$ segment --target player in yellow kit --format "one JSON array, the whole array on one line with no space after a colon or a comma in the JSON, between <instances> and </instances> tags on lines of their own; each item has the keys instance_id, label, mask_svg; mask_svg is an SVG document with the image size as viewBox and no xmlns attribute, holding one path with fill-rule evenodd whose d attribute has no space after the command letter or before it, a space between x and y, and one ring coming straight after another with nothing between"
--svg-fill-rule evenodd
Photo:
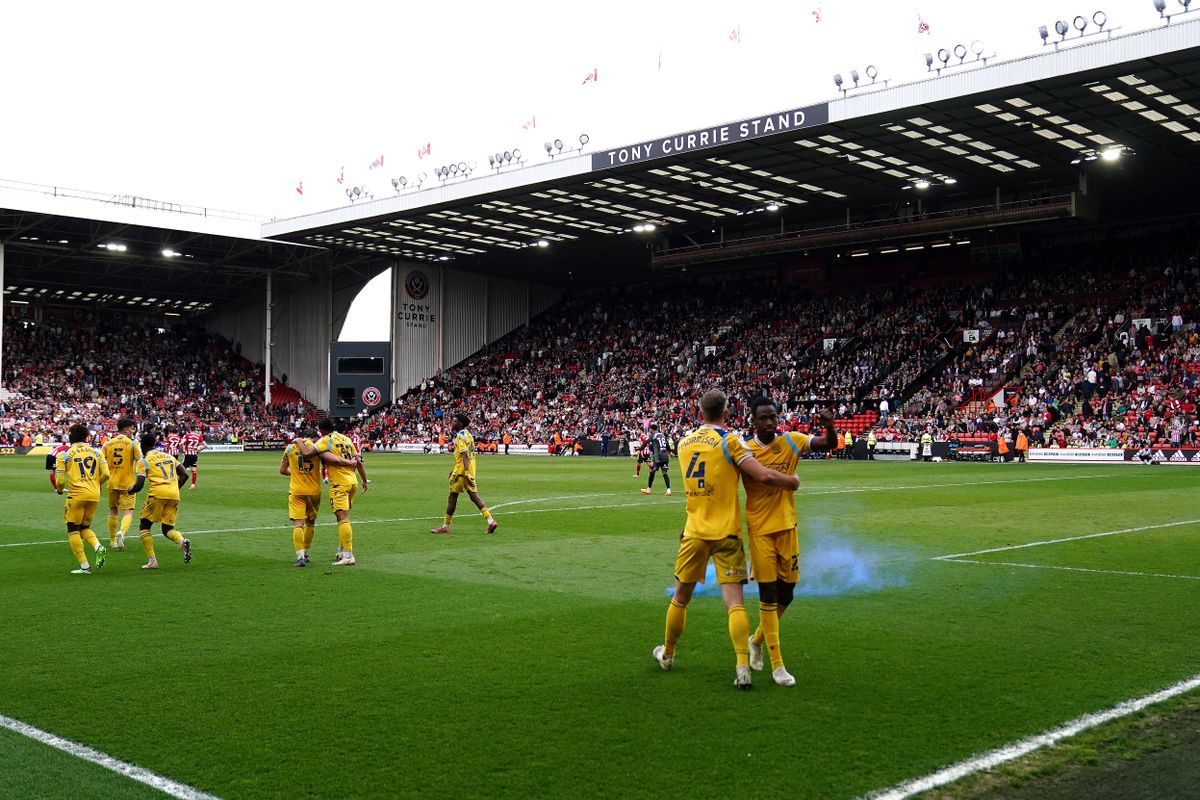
<instances>
[{"instance_id":1,"label":"player in yellow kit","mask_svg":"<svg viewBox=\"0 0 1200 800\"><path fill-rule=\"evenodd\" d=\"M345 435L336 431L332 419L325 417L318 422L318 429L322 435L315 444L306 444L301 436L292 441L304 457L318 456L328 467L330 487L330 503L338 524L339 546L333 566L353 566L356 562L353 547L353 530L348 516L359 488L358 476L362 478L361 492L366 493L369 484L366 473L353 442ZM338 460L352 465L337 464Z\"/></svg>"},{"instance_id":2,"label":"player in yellow kit","mask_svg":"<svg viewBox=\"0 0 1200 800\"><path fill-rule=\"evenodd\" d=\"M703 424L680 441L677 450L686 499L687 521L682 532L676 561L674 594L667 610L664 643L654 648L653 655L663 671L672 670L677 642L684 630L687 608L697 582L703 580L709 558L715 559L717 577L727 609L729 634L736 655L735 686L741 689L751 689L752 681L748 658L749 621L743 602L743 587L747 578L745 556L741 536L741 516L738 495L739 474L745 474L764 484L795 490L799 481L795 475L786 475L764 467L745 448L740 438L723 429L727 411L727 396L713 388L699 399Z\"/></svg>"},{"instance_id":3,"label":"player in yellow kit","mask_svg":"<svg viewBox=\"0 0 1200 800\"><path fill-rule=\"evenodd\" d=\"M317 437L317 430L310 428L301 431L299 444L293 443L287 446L280 467L280 474L289 476L289 516L293 525L293 542L297 557L295 567L305 567L309 560L321 495L321 466L324 458L316 453L313 439ZM324 459L332 465L352 468L356 468L356 462L347 460L329 453ZM301 451L301 444L315 450L312 456L305 456Z\"/></svg>"},{"instance_id":4,"label":"player in yellow kit","mask_svg":"<svg viewBox=\"0 0 1200 800\"><path fill-rule=\"evenodd\" d=\"M164 451L155 434L149 433L140 436L140 445L145 455L137 463L135 485L128 490L131 495L136 494L149 482L150 487L140 515L139 536L148 560L142 569L157 569L159 565L155 554L151 529L154 522L160 523L163 535L180 547L185 565L192 560L191 542L175 529L180 496L179 489L188 481L189 471L178 462L177 457Z\"/></svg>"},{"instance_id":5,"label":"player in yellow kit","mask_svg":"<svg viewBox=\"0 0 1200 800\"><path fill-rule=\"evenodd\" d=\"M96 558L95 569L103 568L107 551L90 528L100 498L100 487L109 477L108 467L101 452L87 443L89 432L86 426L76 423L69 428L68 436L71 446L57 456L55 464L56 489L59 495L67 494L64 513L69 545L80 567L71 574L90 574L92 568L85 554L84 540L94 548Z\"/></svg>"},{"instance_id":6,"label":"player in yellow kit","mask_svg":"<svg viewBox=\"0 0 1200 800\"><path fill-rule=\"evenodd\" d=\"M117 433L103 445L102 451L110 473L108 493L109 505L108 523L109 547L118 550L124 550L124 538L132 522L135 499L127 490L134 485L136 465L142 454L139 444L132 439L136 429L136 422L128 417L117 420Z\"/></svg>"},{"instance_id":7,"label":"player in yellow kit","mask_svg":"<svg viewBox=\"0 0 1200 800\"><path fill-rule=\"evenodd\" d=\"M499 524L477 491L476 474L476 453L473 435L467 429L469 417L461 412L454 415L451 425L453 437L454 466L448 477L449 483L449 493L443 525L430 531L439 535L450 533L452 518L455 512L459 494L465 493L480 511L486 523L485 532L492 535Z\"/></svg>"},{"instance_id":8,"label":"player in yellow kit","mask_svg":"<svg viewBox=\"0 0 1200 800\"><path fill-rule=\"evenodd\" d=\"M793 599L795 586L799 578L799 551L793 490L770 486L743 475L746 493L746 513L752 577L760 587L760 625L749 641L750 665L755 670L763 669L763 642L767 645L772 665L772 676L777 685L795 686L795 679L785 668L779 643L779 619ZM750 402L751 420L756 435L746 439L746 449L763 465L785 474L794 474L800 457L813 451L827 450L836 443L832 411L821 411L818 418L825 430L818 436L795 432L778 433L778 409L771 399L759 396Z\"/></svg>"}]
</instances>

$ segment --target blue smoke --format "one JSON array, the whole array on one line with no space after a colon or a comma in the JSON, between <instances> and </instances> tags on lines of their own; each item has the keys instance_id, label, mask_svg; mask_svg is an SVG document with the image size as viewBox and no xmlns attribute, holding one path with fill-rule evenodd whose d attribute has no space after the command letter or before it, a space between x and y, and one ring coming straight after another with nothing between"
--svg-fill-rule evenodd
<instances>
[{"instance_id":1,"label":"blue smoke","mask_svg":"<svg viewBox=\"0 0 1200 800\"><path fill-rule=\"evenodd\" d=\"M866 593L907 585L907 578L898 565L905 560L872 543L855 541L849 537L829 532L819 532L808 536L801 543L801 573L796 596L829 597L853 593Z\"/></svg>"},{"instance_id":2,"label":"blue smoke","mask_svg":"<svg viewBox=\"0 0 1200 800\"><path fill-rule=\"evenodd\" d=\"M800 580L795 592L796 596L815 597L832 597L850 594L862 594L908 585L907 577L900 565L912 561L901 554L875 544L830 532L828 520L809 519L805 527L819 529L801 539ZM720 586L717 582L715 565L709 562L704 581L695 587L694 597L721 596ZM752 581L746 585L744 594L748 597L758 597L758 585ZM666 589L667 596L674 596L673 586Z\"/></svg>"}]
</instances>

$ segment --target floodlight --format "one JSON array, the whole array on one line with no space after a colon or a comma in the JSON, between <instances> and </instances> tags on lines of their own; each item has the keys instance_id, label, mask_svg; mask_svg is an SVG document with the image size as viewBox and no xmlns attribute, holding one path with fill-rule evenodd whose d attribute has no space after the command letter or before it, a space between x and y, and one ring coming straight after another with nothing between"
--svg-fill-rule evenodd
<instances>
[{"instance_id":1,"label":"floodlight","mask_svg":"<svg viewBox=\"0 0 1200 800\"><path fill-rule=\"evenodd\" d=\"M944 65L948 64L950 57L950 53L947 49L943 48L938 50L938 58Z\"/></svg>"},{"instance_id":2,"label":"floodlight","mask_svg":"<svg viewBox=\"0 0 1200 800\"><path fill-rule=\"evenodd\" d=\"M174 257L180 255L179 253L170 248L162 249L162 256L169 258Z\"/></svg>"},{"instance_id":3,"label":"floodlight","mask_svg":"<svg viewBox=\"0 0 1200 800\"><path fill-rule=\"evenodd\" d=\"M963 62L967 53L967 48L962 44L956 44L953 50L954 55L959 58L960 64Z\"/></svg>"},{"instance_id":4,"label":"floodlight","mask_svg":"<svg viewBox=\"0 0 1200 800\"><path fill-rule=\"evenodd\" d=\"M1083 15L1078 15L1074 18L1073 23L1074 27L1078 30L1080 34L1083 34L1088 25L1088 21Z\"/></svg>"},{"instance_id":5,"label":"floodlight","mask_svg":"<svg viewBox=\"0 0 1200 800\"><path fill-rule=\"evenodd\" d=\"M766 210L774 212L779 210L779 205L776 203L771 203L766 206Z\"/></svg>"},{"instance_id":6,"label":"floodlight","mask_svg":"<svg viewBox=\"0 0 1200 800\"><path fill-rule=\"evenodd\" d=\"M1098 11L1093 14L1092 21L1098 28L1103 29L1103 28L1107 22L1107 15L1102 11Z\"/></svg>"},{"instance_id":7,"label":"floodlight","mask_svg":"<svg viewBox=\"0 0 1200 800\"><path fill-rule=\"evenodd\" d=\"M459 169L457 164L452 164L449 169L451 174L457 175L456 174L458 173Z\"/></svg>"},{"instance_id":8,"label":"floodlight","mask_svg":"<svg viewBox=\"0 0 1200 800\"><path fill-rule=\"evenodd\" d=\"M549 246L549 242L545 240L538 240L536 244L540 248L544 248Z\"/></svg>"},{"instance_id":9,"label":"floodlight","mask_svg":"<svg viewBox=\"0 0 1200 800\"><path fill-rule=\"evenodd\" d=\"M635 232L643 232L647 228L642 224L637 224L632 227Z\"/></svg>"},{"instance_id":10,"label":"floodlight","mask_svg":"<svg viewBox=\"0 0 1200 800\"><path fill-rule=\"evenodd\" d=\"M581 148L589 143L590 138L585 132L579 136L579 140Z\"/></svg>"},{"instance_id":11,"label":"floodlight","mask_svg":"<svg viewBox=\"0 0 1200 800\"><path fill-rule=\"evenodd\" d=\"M514 149L512 152L512 156L514 160L521 161L521 153L520 149Z\"/></svg>"},{"instance_id":12,"label":"floodlight","mask_svg":"<svg viewBox=\"0 0 1200 800\"><path fill-rule=\"evenodd\" d=\"M833 77L834 82L837 87L841 90L843 83L843 79L841 73L836 73Z\"/></svg>"},{"instance_id":13,"label":"floodlight","mask_svg":"<svg viewBox=\"0 0 1200 800\"><path fill-rule=\"evenodd\" d=\"M549 155L553 149L553 144L548 141L544 143L544 148Z\"/></svg>"},{"instance_id":14,"label":"floodlight","mask_svg":"<svg viewBox=\"0 0 1200 800\"><path fill-rule=\"evenodd\" d=\"M512 161L512 151L506 151L502 154L506 163Z\"/></svg>"},{"instance_id":15,"label":"floodlight","mask_svg":"<svg viewBox=\"0 0 1200 800\"><path fill-rule=\"evenodd\" d=\"M930 185L929 180L921 179L914 182L915 188L920 189L927 189Z\"/></svg>"},{"instance_id":16,"label":"floodlight","mask_svg":"<svg viewBox=\"0 0 1200 800\"><path fill-rule=\"evenodd\" d=\"M1044 25L1038 25L1038 31L1040 36L1043 42L1043 44L1047 44L1048 34L1048 28ZM1158 2L1163 2L1163 0L1155 0Z\"/></svg>"},{"instance_id":17,"label":"floodlight","mask_svg":"<svg viewBox=\"0 0 1200 800\"><path fill-rule=\"evenodd\" d=\"M1153 0L1154 8L1161 14L1165 13L1166 4L1165 0Z\"/></svg>"},{"instance_id":18,"label":"floodlight","mask_svg":"<svg viewBox=\"0 0 1200 800\"><path fill-rule=\"evenodd\" d=\"M877 68L873 65L868 65L865 70L867 77L871 79L873 83L877 77L878 73Z\"/></svg>"},{"instance_id":19,"label":"floodlight","mask_svg":"<svg viewBox=\"0 0 1200 800\"><path fill-rule=\"evenodd\" d=\"M495 166L496 159L494 155L490 155L488 156L489 166Z\"/></svg>"},{"instance_id":20,"label":"floodlight","mask_svg":"<svg viewBox=\"0 0 1200 800\"><path fill-rule=\"evenodd\" d=\"M559 151L563 150L564 145L561 139L555 139L553 143L554 147Z\"/></svg>"},{"instance_id":21,"label":"floodlight","mask_svg":"<svg viewBox=\"0 0 1200 800\"><path fill-rule=\"evenodd\" d=\"M974 40L971 44L971 51L975 54L976 58L981 57L984 47L983 43L979 40Z\"/></svg>"},{"instance_id":22,"label":"floodlight","mask_svg":"<svg viewBox=\"0 0 1200 800\"><path fill-rule=\"evenodd\" d=\"M468 166L466 162L459 162L458 166L458 170L464 174L468 172Z\"/></svg>"},{"instance_id":23,"label":"floodlight","mask_svg":"<svg viewBox=\"0 0 1200 800\"><path fill-rule=\"evenodd\" d=\"M361 195L361 188L356 186L357 187L353 187L353 194L356 198L357 197Z\"/></svg>"},{"instance_id":24,"label":"floodlight","mask_svg":"<svg viewBox=\"0 0 1200 800\"><path fill-rule=\"evenodd\" d=\"M852 69L850 72L851 79L856 86L858 85L860 78L858 71L856 69Z\"/></svg>"},{"instance_id":25,"label":"floodlight","mask_svg":"<svg viewBox=\"0 0 1200 800\"><path fill-rule=\"evenodd\" d=\"M1185 11L1189 9L1190 4L1191 0L1179 0L1179 5L1185 9Z\"/></svg>"},{"instance_id":26,"label":"floodlight","mask_svg":"<svg viewBox=\"0 0 1200 800\"><path fill-rule=\"evenodd\" d=\"M950 177L946 177L943 182L946 185L953 185L957 183L957 179Z\"/></svg>"},{"instance_id":27,"label":"floodlight","mask_svg":"<svg viewBox=\"0 0 1200 800\"><path fill-rule=\"evenodd\" d=\"M391 183L394 189L398 189L399 185L399 180L396 178L392 178Z\"/></svg>"},{"instance_id":28,"label":"floodlight","mask_svg":"<svg viewBox=\"0 0 1200 800\"><path fill-rule=\"evenodd\" d=\"M1064 20L1060 20L1055 23L1055 30L1063 39L1067 35L1070 29L1068 23Z\"/></svg>"},{"instance_id":29,"label":"floodlight","mask_svg":"<svg viewBox=\"0 0 1200 800\"><path fill-rule=\"evenodd\" d=\"M644 227L645 231L649 232L656 230L656 225L652 223L646 223Z\"/></svg>"},{"instance_id":30,"label":"floodlight","mask_svg":"<svg viewBox=\"0 0 1200 800\"><path fill-rule=\"evenodd\" d=\"M924 53L924 58L927 68L928 69L932 69L933 57L931 53Z\"/></svg>"},{"instance_id":31,"label":"floodlight","mask_svg":"<svg viewBox=\"0 0 1200 800\"><path fill-rule=\"evenodd\" d=\"M1115 147L1103 151L1102 156L1103 160L1110 162L1118 161L1122 155L1122 149L1119 147Z\"/></svg>"}]
</instances>

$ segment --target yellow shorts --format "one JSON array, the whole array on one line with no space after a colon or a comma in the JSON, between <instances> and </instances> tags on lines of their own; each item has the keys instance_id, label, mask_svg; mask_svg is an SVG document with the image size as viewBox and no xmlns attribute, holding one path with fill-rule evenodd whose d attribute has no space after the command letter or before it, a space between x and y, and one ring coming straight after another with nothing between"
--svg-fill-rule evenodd
<instances>
[{"instance_id":1,"label":"yellow shorts","mask_svg":"<svg viewBox=\"0 0 1200 800\"><path fill-rule=\"evenodd\" d=\"M307 520L312 520L317 517L319 509L320 495L303 495L289 494L288 507L289 519L296 520L300 519Z\"/></svg>"},{"instance_id":2,"label":"yellow shorts","mask_svg":"<svg viewBox=\"0 0 1200 800\"><path fill-rule=\"evenodd\" d=\"M71 524L75 524L85 528L89 528L98 505L98 501L75 500L68 498L64 510L64 521Z\"/></svg>"},{"instance_id":3,"label":"yellow shorts","mask_svg":"<svg viewBox=\"0 0 1200 800\"><path fill-rule=\"evenodd\" d=\"M173 527L176 522L179 500L147 497L141 511L140 519L164 524Z\"/></svg>"},{"instance_id":4,"label":"yellow shorts","mask_svg":"<svg viewBox=\"0 0 1200 800\"><path fill-rule=\"evenodd\" d=\"M467 475L464 475L450 480L449 485L449 490L451 494L459 494L469 492L477 492L477 486L475 478Z\"/></svg>"},{"instance_id":5,"label":"yellow shorts","mask_svg":"<svg viewBox=\"0 0 1200 800\"><path fill-rule=\"evenodd\" d=\"M684 583L702 582L705 577L707 563L711 557L716 562L717 583L745 583L747 578L746 560L742 542L738 535L715 540L686 537L681 541L675 565L675 578Z\"/></svg>"},{"instance_id":6,"label":"yellow shorts","mask_svg":"<svg viewBox=\"0 0 1200 800\"><path fill-rule=\"evenodd\" d=\"M330 484L329 496L331 508L334 512L341 511L349 511L352 507L354 498L357 492L357 483L353 484Z\"/></svg>"},{"instance_id":7,"label":"yellow shorts","mask_svg":"<svg viewBox=\"0 0 1200 800\"><path fill-rule=\"evenodd\" d=\"M751 578L759 583L769 583L779 580L790 583L799 582L799 554L797 529L793 528L764 535L753 535L749 537L749 544L751 567Z\"/></svg>"},{"instance_id":8,"label":"yellow shorts","mask_svg":"<svg viewBox=\"0 0 1200 800\"><path fill-rule=\"evenodd\" d=\"M117 490L110 488L108 491L108 500L110 508L116 507L119 511L134 510L136 502L136 496L124 490Z\"/></svg>"}]
</instances>

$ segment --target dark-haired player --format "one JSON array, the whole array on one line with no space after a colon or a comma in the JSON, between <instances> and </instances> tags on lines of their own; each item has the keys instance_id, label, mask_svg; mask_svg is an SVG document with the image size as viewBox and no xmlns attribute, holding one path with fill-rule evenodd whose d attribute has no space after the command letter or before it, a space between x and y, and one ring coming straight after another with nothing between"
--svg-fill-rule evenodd
<instances>
[{"instance_id":1,"label":"dark-haired player","mask_svg":"<svg viewBox=\"0 0 1200 800\"><path fill-rule=\"evenodd\" d=\"M765 640L772 665L774 682L782 686L795 686L795 679L785 668L779 642L779 619L792 601L799 576L799 554L794 489L768 485L743 475L746 494L746 513L752 577L760 587L760 625L749 641L749 664L755 670L763 669L763 644ZM823 409L818 417L824 432L817 436L795 432L778 433L778 408L770 399L760 396L750 402L751 421L756 434L746 439L746 448L763 466L788 475L794 475L800 458L813 451L827 450L836 443L837 434L833 427L834 413Z\"/></svg>"},{"instance_id":2,"label":"dark-haired player","mask_svg":"<svg viewBox=\"0 0 1200 800\"><path fill-rule=\"evenodd\" d=\"M137 462L143 457L140 447L132 438L136 431L136 423L132 418L124 417L117 420L117 433L105 443L102 451L109 468L110 475L108 492L109 500L108 524L109 546L116 550L124 550L124 538L132 522L136 498L127 491L134 485Z\"/></svg>"},{"instance_id":3,"label":"dark-haired player","mask_svg":"<svg viewBox=\"0 0 1200 800\"><path fill-rule=\"evenodd\" d=\"M453 435L454 466L448 477L449 483L449 493L443 526L431 530L432 533L446 534L451 532L452 518L455 512L459 493L465 493L480 511L486 522L485 532L489 534L494 533L498 526L498 522L477 492L476 477L476 462L474 440L472 435L467 429L469 418L465 413L455 413L451 425Z\"/></svg>"},{"instance_id":4,"label":"dark-haired player","mask_svg":"<svg viewBox=\"0 0 1200 800\"><path fill-rule=\"evenodd\" d=\"M69 545L80 567L71 574L90 574L91 567L85 554L83 542L87 541L94 549L96 558L95 569L101 568L105 562L106 550L90 528L100 497L100 486L109 478L108 467L101 452L87 442L89 435L88 428L80 423L70 426L68 434L70 447L57 456L55 470L57 494L67 496L64 513Z\"/></svg>"},{"instance_id":5,"label":"dark-haired player","mask_svg":"<svg viewBox=\"0 0 1200 800\"><path fill-rule=\"evenodd\" d=\"M650 464L647 487L640 490L643 494L651 495L656 471L661 473L666 487L665 496L672 495L669 472L670 451L666 436L658 428L658 424L651 424L649 437L647 443Z\"/></svg>"},{"instance_id":6,"label":"dark-haired player","mask_svg":"<svg viewBox=\"0 0 1200 800\"><path fill-rule=\"evenodd\" d=\"M308 444L301 436L293 440L301 454L307 457L318 455L328 468L330 487L329 494L331 506L338 524L339 548L333 566L351 566L357 564L353 549L353 532L349 517L355 497L359 489L358 475L362 478L361 492L366 493L368 485L365 469L351 440L336 430L332 418L321 418L317 426L322 437L314 444ZM343 463L351 463L352 467L340 465L333 460L337 456Z\"/></svg>"},{"instance_id":7,"label":"dark-haired player","mask_svg":"<svg viewBox=\"0 0 1200 800\"><path fill-rule=\"evenodd\" d=\"M357 463L329 453L324 455L317 454L313 440L318 436L314 428L306 428L300 432L300 444L292 443L287 446L280 467L280 474L289 476L289 496L288 500L289 516L293 525L293 542L296 553L295 567L305 567L310 560L310 553L315 531L315 522L319 508L321 493L320 466L327 461L337 466L355 468ZM301 444L313 449L313 454L306 456L301 451Z\"/></svg>"},{"instance_id":8,"label":"dark-haired player","mask_svg":"<svg viewBox=\"0 0 1200 800\"><path fill-rule=\"evenodd\" d=\"M137 477L133 487L128 490L132 496L137 493L149 482L148 494L141 510L139 524L139 537L148 560L141 569L158 569L159 565L155 553L151 528L154 523L159 523L164 536L180 547L184 563L190 563L192 557L191 542L175 529L180 497L179 491L188 479L188 470L180 465L176 457L169 454L160 445L154 433L145 433L139 439L144 456L137 462Z\"/></svg>"},{"instance_id":9,"label":"dark-haired player","mask_svg":"<svg viewBox=\"0 0 1200 800\"><path fill-rule=\"evenodd\" d=\"M207 446L201 424L196 424L192 430L188 432L182 437L181 446L184 455L183 466L191 471L191 481L188 490L195 490L198 478L198 456Z\"/></svg>"}]
</instances>

